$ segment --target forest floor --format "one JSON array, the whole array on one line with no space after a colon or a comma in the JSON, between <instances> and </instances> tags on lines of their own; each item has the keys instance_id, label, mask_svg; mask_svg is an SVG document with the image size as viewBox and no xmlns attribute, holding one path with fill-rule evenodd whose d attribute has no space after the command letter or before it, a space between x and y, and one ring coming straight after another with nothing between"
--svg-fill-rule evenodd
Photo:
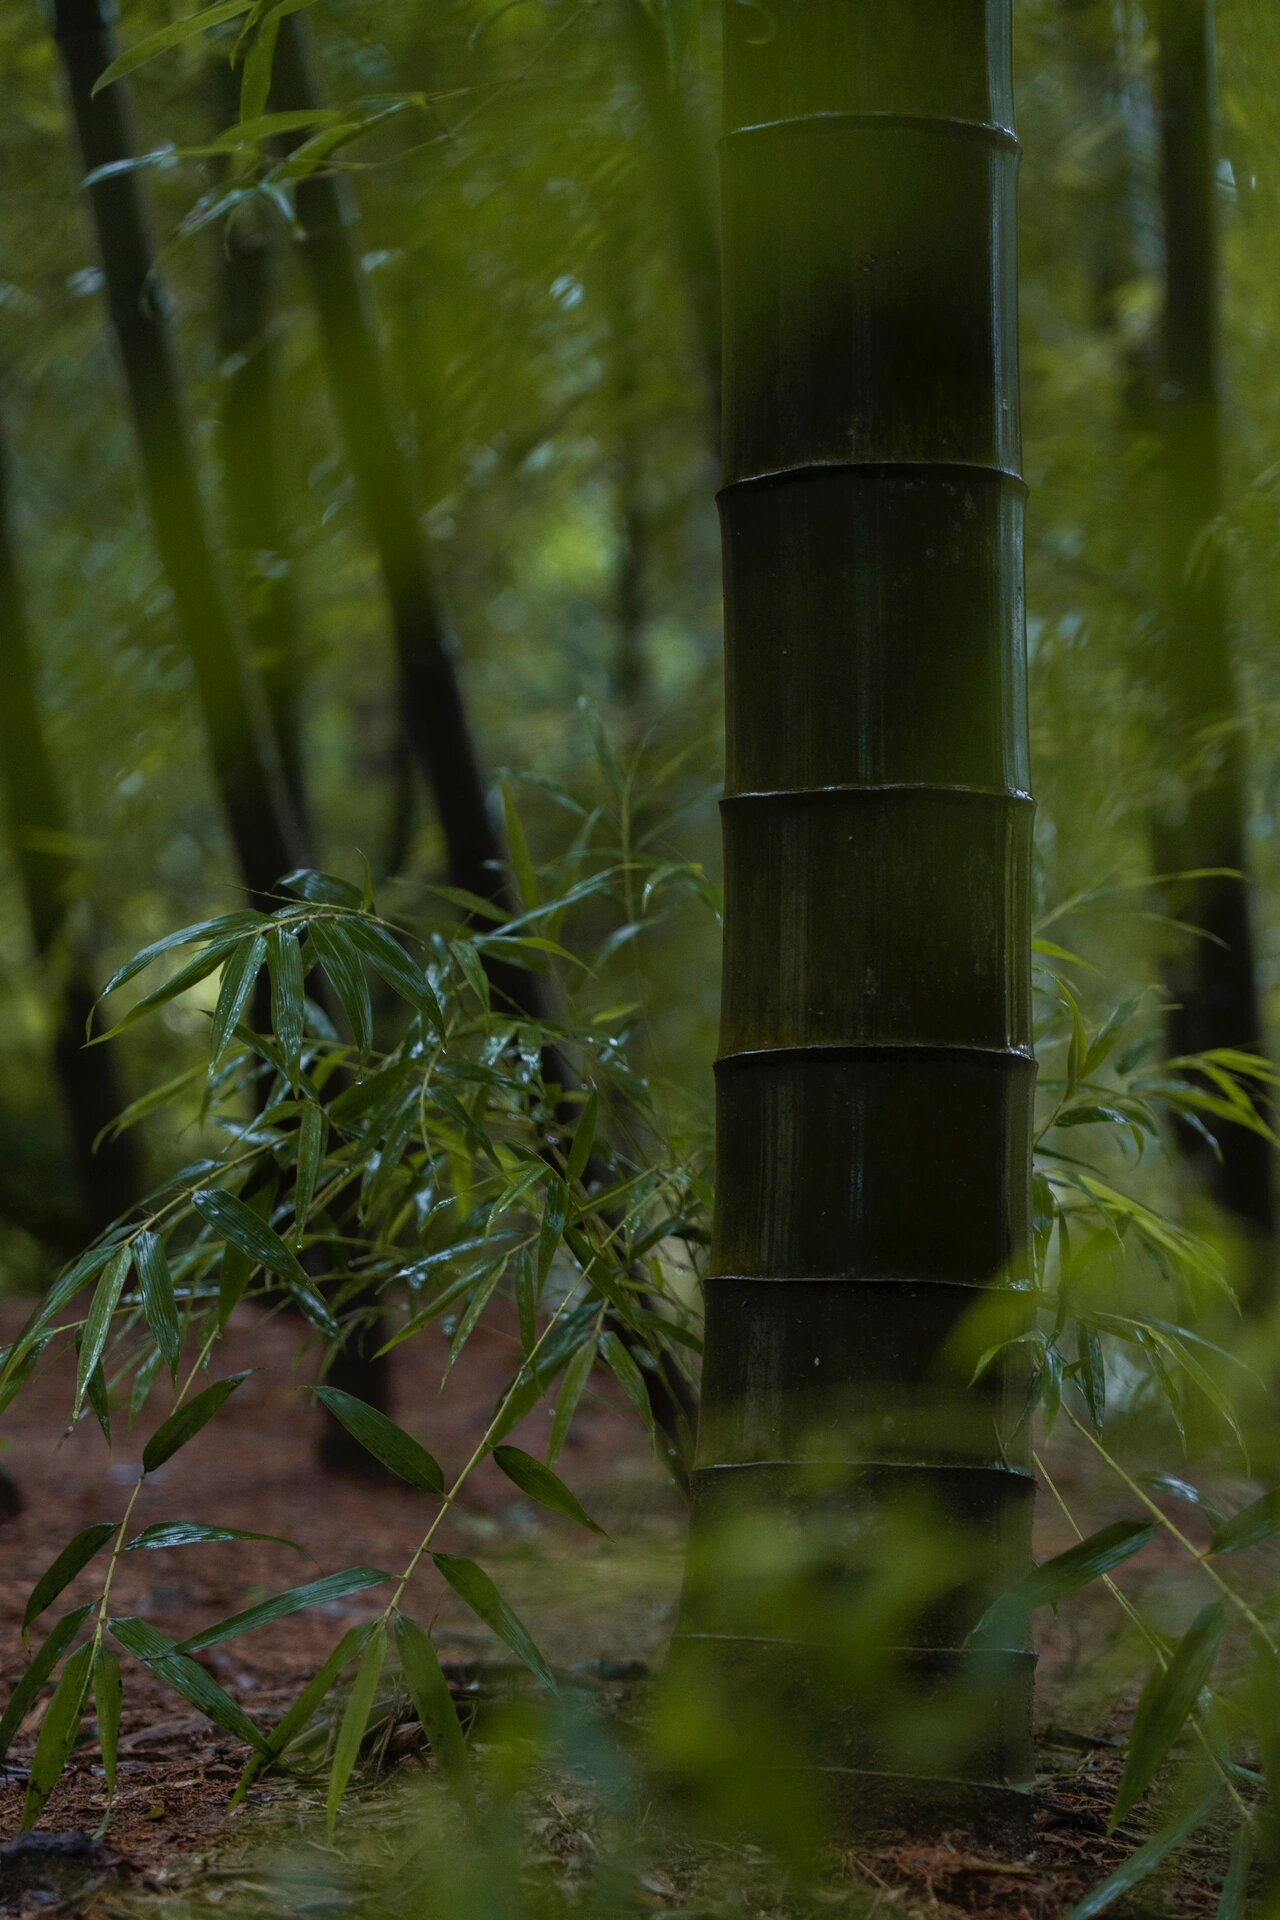
<instances>
[{"instance_id":1,"label":"forest floor","mask_svg":"<svg viewBox=\"0 0 1280 1920\"><path fill-rule=\"evenodd\" d=\"M43 1703L34 1709L0 1772L0 1913L176 1920L179 1915L316 1915L353 1910L323 1874L340 1857L315 1842L324 1784L272 1775L233 1816L227 1806L244 1750L130 1662L125 1685L119 1785L109 1830L97 1841L106 1791L92 1720L46 1808L38 1848L14 1839ZM1108 1839L1105 1824L1139 1680L1111 1599L1099 1588L1047 1623L1039 1675L1040 1775L1032 1846L1002 1855L941 1832L916 1844L861 1848L830 1859L823 1887L793 1901L753 1849L654 1844L627 1897L638 1914L775 1916L811 1911L1054 1920L1131 1853L1144 1834L1139 1822ZM625 1679L660 1665L678 1594L683 1543L682 1506L615 1395L593 1390L584 1401L561 1463L564 1477L610 1532L605 1541L568 1528L530 1505L489 1463L475 1475L467 1506L438 1545L480 1557L558 1668L605 1663L583 1679L611 1709ZM358 1564L400 1569L425 1526L420 1499L407 1489L326 1478L314 1464L319 1418L302 1397L296 1324L248 1319L228 1336L220 1369L259 1368L207 1429L144 1489L137 1522L182 1519L289 1534L328 1572ZM0 1688L6 1693L25 1665L19 1630L28 1593L61 1545L78 1529L118 1514L138 1471L142 1436L120 1434L112 1452L89 1420L55 1448L69 1402L67 1375L53 1367L20 1395L3 1420L1 1463L22 1488L25 1511L0 1528ZM140 1614L177 1640L273 1591L316 1577L317 1567L282 1546L250 1542L129 1554L120 1562L112 1610ZM265 1725L289 1704L347 1627L381 1610L377 1588L213 1648L202 1658L222 1686ZM465 1461L511 1367L508 1337L476 1334L444 1393L420 1343L396 1353L395 1411L451 1469ZM567 1911L600 1843L590 1796L580 1782L546 1779L526 1794L527 1871L543 1882L548 1912ZM1214 1913L1225 1859L1212 1839L1186 1853L1176 1877L1145 1884L1141 1898L1113 1912L1190 1918ZM365 1823L373 1854L396 1846L406 1792L425 1765L407 1729L387 1750L392 1778L362 1789L343 1823ZM463 1689L505 1677L499 1647L448 1592L432 1617L447 1670ZM1089 1484L1087 1463L1066 1453L1057 1470L1086 1527L1117 1516ZM1152 1591L1173 1581L1176 1565L1156 1541L1134 1574ZM1039 1553L1057 1551L1073 1538L1048 1498L1041 1500ZM513 1436L536 1453L544 1410ZM59 1611L92 1592L92 1568L59 1602ZM302 1846L312 1865L291 1879L280 1867ZM0 1344L23 1317L12 1305L0 1307Z\"/></svg>"}]
</instances>

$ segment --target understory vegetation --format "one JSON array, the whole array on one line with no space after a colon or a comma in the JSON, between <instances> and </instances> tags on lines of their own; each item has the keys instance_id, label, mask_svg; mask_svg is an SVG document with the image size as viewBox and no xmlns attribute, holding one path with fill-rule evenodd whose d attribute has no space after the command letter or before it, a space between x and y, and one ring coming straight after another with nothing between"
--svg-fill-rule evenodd
<instances>
[{"instance_id":1,"label":"understory vegetation","mask_svg":"<svg viewBox=\"0 0 1280 1920\"><path fill-rule=\"evenodd\" d=\"M353 1913L371 1920L865 1915L1280 1920L1280 1367L1276 556L1280 9L1262 0L736 0L420 0L127 0L6 9L0 472L0 1908L133 1920Z\"/></svg>"}]
</instances>

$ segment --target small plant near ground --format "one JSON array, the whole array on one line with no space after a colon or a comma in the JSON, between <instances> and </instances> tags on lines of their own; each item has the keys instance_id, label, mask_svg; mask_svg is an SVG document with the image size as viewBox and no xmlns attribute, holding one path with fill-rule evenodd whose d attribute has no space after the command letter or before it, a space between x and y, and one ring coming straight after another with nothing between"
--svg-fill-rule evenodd
<instances>
[{"instance_id":1,"label":"small plant near ground","mask_svg":"<svg viewBox=\"0 0 1280 1920\"><path fill-rule=\"evenodd\" d=\"M108 1789L114 1789L124 1675L134 1661L245 1744L237 1802L266 1771L305 1753L316 1715L327 1715L327 1820L331 1832L392 1673L465 1809L485 1797L424 1614L422 1574L434 1571L552 1697L558 1678L487 1570L438 1546L441 1526L490 1456L523 1495L584 1528L600 1529L556 1469L584 1389L596 1368L610 1371L664 1459L679 1471L679 1439L654 1416L673 1377L693 1391L709 1216L709 1114L674 1102L644 1066L644 992L609 1004L628 955L685 911L716 912L716 895L699 866L674 855L679 833L606 758L605 803L556 794L573 828L567 850L538 865L510 796L507 817L518 913L443 888L413 927L381 916L370 887L308 870L287 877L273 912L237 911L184 929L136 954L103 991L108 1010L134 982L144 990L95 1044L213 978L207 1058L135 1103L117 1125L197 1102L208 1148L62 1271L2 1359L0 1407L61 1350L75 1349L72 1422L150 1426L139 1477L119 1515L67 1541L30 1595L24 1627L34 1651L0 1721L0 1754L49 1684L22 1821L37 1824L89 1710L95 1714ZM1146 1650L1148 1670L1110 1820L1121 1826L1178 1754L1176 1811L1079 1913L1095 1913L1208 1823L1229 1814L1236 1836L1221 1913L1242 1914L1251 1861L1272 1847L1269 1793L1280 1765L1280 1609L1236 1557L1280 1533L1280 1488L1230 1509L1213 1492L1216 1462L1248 1474L1254 1429L1269 1454L1263 1384L1237 1354L1238 1309L1220 1251L1170 1215L1160 1173L1173 1127L1257 1129L1276 1075L1262 1058L1229 1049L1174 1060L1161 1055L1164 1005L1151 993L1112 1006L1088 962L1047 937L1037 939L1039 1089L1032 1327L1018 1336L1030 1359L1021 1421L1037 1422L1037 1473L1078 1541L1036 1568L1000 1608L1056 1606L1091 1581L1104 1581ZM451 1484L422 1438L322 1376L313 1396L382 1467L430 1503L419 1547L403 1568L350 1567L301 1582L174 1645L149 1622L113 1610L113 1580L123 1554L242 1537L235 1529L179 1521L137 1529L132 1518L144 1481L217 1416L247 1376L218 1368L229 1318L244 1305L301 1315L326 1360L376 1327L387 1350L443 1328L449 1373L485 1316L513 1306L519 1341L509 1380ZM199 1655L261 1626L368 1588L385 1600L379 1615L345 1633L282 1719L262 1726L208 1673ZM1113 1576L1160 1537L1188 1559L1205 1601L1183 1632L1171 1635ZM1087 1533L1076 1523L1046 1450L1065 1427L1115 1487L1115 1516ZM548 973L564 1011L545 1023L513 1011L492 981L511 966ZM552 1409L543 1458L512 1444L512 1428L542 1400ZM98 1598L49 1620L65 1587L88 1566L102 1570ZM270 1025L256 1022L261 980L269 984Z\"/></svg>"}]
</instances>

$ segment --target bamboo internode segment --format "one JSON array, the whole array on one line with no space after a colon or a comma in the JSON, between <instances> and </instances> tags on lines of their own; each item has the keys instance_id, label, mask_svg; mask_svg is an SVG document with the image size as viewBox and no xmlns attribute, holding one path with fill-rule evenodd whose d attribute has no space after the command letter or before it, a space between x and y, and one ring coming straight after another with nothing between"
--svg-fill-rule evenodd
<instances>
[{"instance_id":1,"label":"bamboo internode segment","mask_svg":"<svg viewBox=\"0 0 1280 1920\"><path fill-rule=\"evenodd\" d=\"M1029 1777L1032 1655L1020 1620L971 1639L983 1614L1029 1565L1031 1486L1025 1455L1023 1360L975 1363L1026 1326L1032 1117L1029 897L1032 816L1027 749L1010 0L773 0L766 11L727 1L723 175L725 247L724 543L727 705L725 977L717 1081L717 1187L690 1568L676 1651L812 1717L810 1760L824 1776L882 1775L1007 1787ZM773 1541L769 1559L812 1574L812 1591L736 1572L733 1549L757 1527ZM916 1555L920 1566L888 1607L886 1581Z\"/></svg>"}]
</instances>

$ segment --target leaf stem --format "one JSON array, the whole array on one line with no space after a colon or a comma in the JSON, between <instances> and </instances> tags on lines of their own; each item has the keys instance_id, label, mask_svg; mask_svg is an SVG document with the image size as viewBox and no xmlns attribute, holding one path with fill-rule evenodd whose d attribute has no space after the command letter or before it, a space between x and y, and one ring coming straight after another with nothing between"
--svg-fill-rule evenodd
<instances>
[{"instance_id":1,"label":"leaf stem","mask_svg":"<svg viewBox=\"0 0 1280 1920\"><path fill-rule=\"evenodd\" d=\"M1063 1411L1069 1421L1155 1519L1182 1547L1224 1596L1242 1615L1272 1653L1280 1654L1280 1649L1259 1616L1243 1597L1220 1574L1208 1555L1196 1546L1108 1451L1094 1433L1064 1404Z\"/></svg>"}]
</instances>

